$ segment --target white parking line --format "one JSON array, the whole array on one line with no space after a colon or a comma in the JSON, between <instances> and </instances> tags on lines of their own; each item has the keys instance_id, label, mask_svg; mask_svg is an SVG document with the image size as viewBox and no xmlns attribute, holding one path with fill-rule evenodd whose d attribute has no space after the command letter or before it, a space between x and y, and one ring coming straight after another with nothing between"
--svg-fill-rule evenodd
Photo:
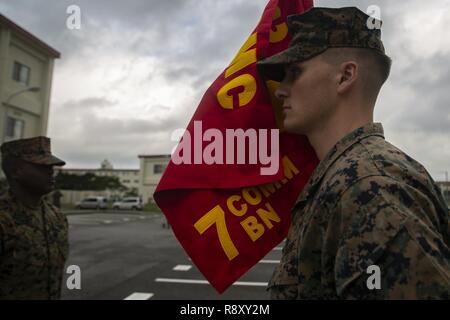
<instances>
[{"instance_id":1,"label":"white parking line","mask_svg":"<svg viewBox=\"0 0 450 320\"><path fill-rule=\"evenodd\" d=\"M197 284L208 284L210 283L206 280L185 279L181 279L161 278L157 278L156 277L155 282L176 283ZM238 281L234 283L233 282L233 286L266 286L269 284L266 282L246 282Z\"/></svg>"},{"instance_id":2,"label":"white parking line","mask_svg":"<svg viewBox=\"0 0 450 320\"><path fill-rule=\"evenodd\" d=\"M110 220L104 220L103 223L108 224L112 223L114 221Z\"/></svg>"},{"instance_id":3,"label":"white parking line","mask_svg":"<svg viewBox=\"0 0 450 320\"><path fill-rule=\"evenodd\" d=\"M178 271L187 271L191 269L193 267L190 265L178 265L174 267L173 270Z\"/></svg>"},{"instance_id":4,"label":"white parking line","mask_svg":"<svg viewBox=\"0 0 450 320\"><path fill-rule=\"evenodd\" d=\"M147 300L151 298L154 294L152 293L144 293L136 292L123 299L126 300Z\"/></svg>"},{"instance_id":5,"label":"white parking line","mask_svg":"<svg viewBox=\"0 0 450 320\"><path fill-rule=\"evenodd\" d=\"M260 260L259 263L272 264L276 264L280 263L280 260Z\"/></svg>"},{"instance_id":6,"label":"white parking line","mask_svg":"<svg viewBox=\"0 0 450 320\"><path fill-rule=\"evenodd\" d=\"M271 250L275 251L280 251L284 248L280 247L276 247Z\"/></svg>"},{"instance_id":7,"label":"white parking line","mask_svg":"<svg viewBox=\"0 0 450 320\"><path fill-rule=\"evenodd\" d=\"M240 281L236 282L232 285L243 286L264 286L264 287L268 285L268 283L266 282L247 282Z\"/></svg>"},{"instance_id":8,"label":"white parking line","mask_svg":"<svg viewBox=\"0 0 450 320\"><path fill-rule=\"evenodd\" d=\"M125 222L127 222L131 220L128 218L125 218L121 219Z\"/></svg>"}]
</instances>

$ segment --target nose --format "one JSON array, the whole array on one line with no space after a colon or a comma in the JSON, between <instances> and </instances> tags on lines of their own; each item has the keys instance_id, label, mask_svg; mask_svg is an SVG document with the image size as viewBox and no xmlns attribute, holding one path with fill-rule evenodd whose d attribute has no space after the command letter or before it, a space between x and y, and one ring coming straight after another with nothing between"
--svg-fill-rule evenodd
<instances>
[{"instance_id":1,"label":"nose","mask_svg":"<svg viewBox=\"0 0 450 320\"><path fill-rule=\"evenodd\" d=\"M280 84L278 88L276 89L274 95L275 93L276 98L280 100L283 100L288 97L289 93L289 89L287 85L285 78Z\"/></svg>"}]
</instances>

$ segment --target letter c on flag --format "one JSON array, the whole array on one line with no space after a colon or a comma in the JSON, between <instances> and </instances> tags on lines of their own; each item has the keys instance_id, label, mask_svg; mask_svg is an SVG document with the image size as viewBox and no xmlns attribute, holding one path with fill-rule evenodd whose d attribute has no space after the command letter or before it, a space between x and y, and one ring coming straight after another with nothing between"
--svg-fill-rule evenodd
<instances>
[{"instance_id":1,"label":"letter c on flag","mask_svg":"<svg viewBox=\"0 0 450 320\"><path fill-rule=\"evenodd\" d=\"M256 94L257 86L255 78L249 74L244 74L235 78L226 84L219 90L217 94L217 98L221 106L225 109L232 109L236 107L242 107L250 103L250 102ZM239 87L244 88L238 93L234 94L230 92L234 89L238 89Z\"/></svg>"},{"instance_id":2,"label":"letter c on flag","mask_svg":"<svg viewBox=\"0 0 450 320\"><path fill-rule=\"evenodd\" d=\"M271 30L269 35L269 39L270 43L276 43L282 41L287 36L288 32L288 28L287 23L283 22L274 26L275 30ZM277 19L281 18L281 11L279 7L277 7L274 14L273 21L277 20Z\"/></svg>"}]
</instances>

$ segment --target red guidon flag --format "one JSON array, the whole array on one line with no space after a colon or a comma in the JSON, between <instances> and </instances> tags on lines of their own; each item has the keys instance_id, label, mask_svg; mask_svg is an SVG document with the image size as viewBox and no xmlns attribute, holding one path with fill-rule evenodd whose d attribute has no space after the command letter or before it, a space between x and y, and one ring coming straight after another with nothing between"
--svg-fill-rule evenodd
<instances>
[{"instance_id":1,"label":"red guidon flag","mask_svg":"<svg viewBox=\"0 0 450 320\"><path fill-rule=\"evenodd\" d=\"M286 237L290 222L290 211L303 187L318 163L315 153L304 136L294 135L276 130L282 125L280 104L272 97L278 83L260 78L256 69L256 62L287 48L290 40L286 20L287 15L302 13L312 7L312 0L270 0L257 26L245 42L231 63L206 91L155 191L154 198L172 226L175 234L189 256L210 283L219 293L223 292Z\"/></svg>"}]
</instances>

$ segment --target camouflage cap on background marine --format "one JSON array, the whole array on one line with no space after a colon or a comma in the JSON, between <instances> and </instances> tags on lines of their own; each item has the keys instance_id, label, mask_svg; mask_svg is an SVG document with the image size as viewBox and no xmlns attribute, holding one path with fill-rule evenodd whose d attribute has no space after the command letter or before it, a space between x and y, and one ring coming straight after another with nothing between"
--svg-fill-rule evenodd
<instances>
[{"instance_id":1,"label":"camouflage cap on background marine","mask_svg":"<svg viewBox=\"0 0 450 320\"><path fill-rule=\"evenodd\" d=\"M372 49L384 55L385 54L384 47L381 40L381 30L378 28L369 29L368 24L368 20L372 26L381 26L381 21L370 16L355 7L333 8L325 8L315 7L302 14L288 16L287 21L289 33L292 37L289 48L257 63L258 71L262 74L270 79L281 81L284 76L284 67L289 64L293 63L302 62L322 53L329 48L338 47L351 47Z\"/></svg>"},{"instance_id":2,"label":"camouflage cap on background marine","mask_svg":"<svg viewBox=\"0 0 450 320\"><path fill-rule=\"evenodd\" d=\"M25 139L21 139L3 143L0 148L2 156L2 160L8 157L13 157L21 159L25 161L37 164L48 165L54 165L61 166L66 165L64 161L52 155L51 152L50 139L43 136L31 138Z\"/></svg>"}]
</instances>

